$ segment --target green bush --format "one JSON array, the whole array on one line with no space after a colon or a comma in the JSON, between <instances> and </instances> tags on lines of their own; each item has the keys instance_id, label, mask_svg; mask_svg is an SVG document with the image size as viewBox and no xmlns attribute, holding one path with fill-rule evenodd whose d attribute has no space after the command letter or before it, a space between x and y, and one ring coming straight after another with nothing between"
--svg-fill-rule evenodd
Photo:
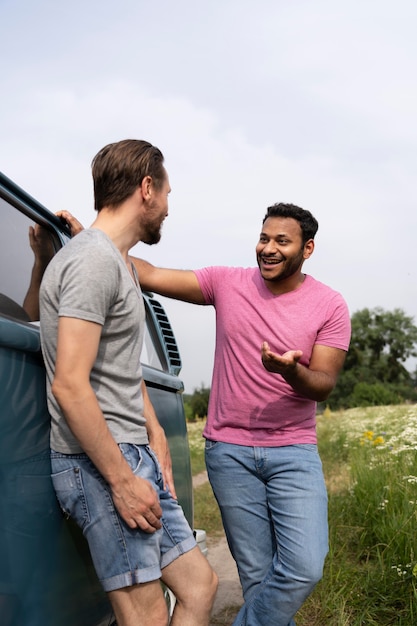
<instances>
[{"instance_id":1,"label":"green bush","mask_svg":"<svg viewBox=\"0 0 417 626\"><path fill-rule=\"evenodd\" d=\"M381 406L402 403L402 398L397 393L395 389L388 384L384 385L380 383L371 383L360 382L355 385L353 391L349 399L349 407Z\"/></svg>"}]
</instances>

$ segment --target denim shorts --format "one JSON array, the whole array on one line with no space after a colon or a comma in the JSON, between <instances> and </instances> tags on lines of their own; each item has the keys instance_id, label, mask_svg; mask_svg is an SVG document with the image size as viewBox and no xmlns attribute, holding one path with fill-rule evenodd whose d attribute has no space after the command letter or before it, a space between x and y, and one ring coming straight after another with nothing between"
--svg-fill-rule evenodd
<instances>
[{"instance_id":1,"label":"denim shorts","mask_svg":"<svg viewBox=\"0 0 417 626\"><path fill-rule=\"evenodd\" d=\"M149 446L121 443L119 447L135 475L148 480L158 493L162 510L162 528L150 534L137 528L131 529L119 515L114 506L109 486L87 456L83 453L70 455L51 451L52 479L58 500L64 513L73 518L80 527L89 544L90 551L97 575L105 591L109 591L159 579L161 575L161 570L183 554L196 546L194 536L181 507L168 490L164 489L160 467L155 455Z\"/></svg>"}]
</instances>

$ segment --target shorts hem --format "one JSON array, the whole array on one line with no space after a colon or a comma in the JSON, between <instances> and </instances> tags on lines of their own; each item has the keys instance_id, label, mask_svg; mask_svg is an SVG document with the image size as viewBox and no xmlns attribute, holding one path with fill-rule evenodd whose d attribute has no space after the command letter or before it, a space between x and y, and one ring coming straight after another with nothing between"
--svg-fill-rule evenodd
<instances>
[{"instance_id":1,"label":"shorts hem","mask_svg":"<svg viewBox=\"0 0 417 626\"><path fill-rule=\"evenodd\" d=\"M161 578L161 571L159 566L156 565L149 568L131 571L120 574L104 580L100 580L103 587L104 591L108 592L123 588L132 586L136 584L146 583Z\"/></svg>"},{"instance_id":2,"label":"shorts hem","mask_svg":"<svg viewBox=\"0 0 417 626\"><path fill-rule=\"evenodd\" d=\"M197 546L197 544L193 536L192 536L171 548L168 552L163 555L161 567L157 565L144 569L126 572L100 581L105 592L107 592L132 586L138 584L150 582L161 578L161 569L169 565L179 557Z\"/></svg>"},{"instance_id":3,"label":"shorts hem","mask_svg":"<svg viewBox=\"0 0 417 626\"><path fill-rule=\"evenodd\" d=\"M167 552L163 554L161 562L161 569L163 569L174 561L179 557L186 553L198 545L197 544L192 534L190 537L175 545Z\"/></svg>"}]
</instances>

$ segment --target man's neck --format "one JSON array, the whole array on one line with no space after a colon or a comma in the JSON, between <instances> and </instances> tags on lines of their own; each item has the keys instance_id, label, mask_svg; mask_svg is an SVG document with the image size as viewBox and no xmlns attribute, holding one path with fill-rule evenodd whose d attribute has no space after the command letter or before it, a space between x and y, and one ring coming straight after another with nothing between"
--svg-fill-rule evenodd
<instances>
[{"instance_id":1,"label":"man's neck","mask_svg":"<svg viewBox=\"0 0 417 626\"><path fill-rule=\"evenodd\" d=\"M291 292L297 290L301 286L305 279L305 274L300 272L281 281L266 280L264 279L265 286L275 295L280 295Z\"/></svg>"},{"instance_id":2,"label":"man's neck","mask_svg":"<svg viewBox=\"0 0 417 626\"><path fill-rule=\"evenodd\" d=\"M128 263L128 255L129 251L140 239L139 235L136 227L136 232L132 224L135 220L131 219L128 211L123 211L123 205L115 209L111 209L103 208L98 214L96 219L90 227L95 228L100 230L106 234L112 241L114 245L118 248L125 262Z\"/></svg>"}]
</instances>

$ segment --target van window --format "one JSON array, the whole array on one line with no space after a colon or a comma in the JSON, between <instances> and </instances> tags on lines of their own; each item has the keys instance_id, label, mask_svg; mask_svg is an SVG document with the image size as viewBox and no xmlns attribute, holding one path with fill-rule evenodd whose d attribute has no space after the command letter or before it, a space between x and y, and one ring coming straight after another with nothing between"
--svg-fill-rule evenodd
<instances>
[{"instance_id":1,"label":"van window","mask_svg":"<svg viewBox=\"0 0 417 626\"><path fill-rule=\"evenodd\" d=\"M1 217L0 240L1 259L0 266L0 314L15 318L24 321L39 321L39 315L37 301L30 304L27 297L31 281L35 258L29 237L29 227L34 225L33 221L0 197L0 213ZM51 258L60 245L56 236L44 227L42 227L41 235L38 239L38 249L43 255L41 276L47 264L47 259Z\"/></svg>"},{"instance_id":2,"label":"van window","mask_svg":"<svg viewBox=\"0 0 417 626\"><path fill-rule=\"evenodd\" d=\"M142 364L147 365L160 370L166 370L166 367L163 367L161 359L155 344L154 335L151 328L151 324L148 316L147 315L144 337L143 345L141 355L141 360Z\"/></svg>"}]
</instances>

